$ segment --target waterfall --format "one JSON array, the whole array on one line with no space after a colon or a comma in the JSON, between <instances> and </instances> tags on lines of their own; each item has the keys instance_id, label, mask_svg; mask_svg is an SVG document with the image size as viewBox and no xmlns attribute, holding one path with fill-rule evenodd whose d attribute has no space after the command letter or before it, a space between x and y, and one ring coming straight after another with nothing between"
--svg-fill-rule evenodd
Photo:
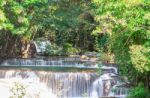
<instances>
[{"instance_id":1,"label":"waterfall","mask_svg":"<svg viewBox=\"0 0 150 98\"><path fill-rule=\"evenodd\" d=\"M26 94L25 98L94 98L109 97L126 98L126 95L128 90L124 87L120 86L125 82L120 81L117 77L118 77L118 72L116 67L109 65L110 66L102 65L101 68L102 72L98 75L97 73L93 71L89 71L89 70L94 68L98 68L97 64L93 63L95 62L90 63L91 65L88 64L77 58L50 58L48 59L9 59L4 61L0 66L4 66L4 69L0 68L0 93L0 98L8 98L10 97L7 97L12 95L12 91L11 93L10 90L15 83L19 84L24 86ZM75 72L71 70L66 72L63 70L59 71L61 72L56 71L36 70L31 70L30 68L26 68L26 66L35 66L36 69L38 66L42 66L47 68L51 68L53 66L61 68L65 67L76 67L80 69L81 68L90 68L87 70L81 71L77 71ZM11 68L7 68L8 66L12 66ZM16 67L20 67L18 68L16 70ZM5 92L7 93L2 93Z\"/></svg>"},{"instance_id":2,"label":"waterfall","mask_svg":"<svg viewBox=\"0 0 150 98\"><path fill-rule=\"evenodd\" d=\"M104 92L104 91L108 89L109 90L111 87L111 81L106 81L106 83L103 81L106 80L111 80L112 79L110 75L111 74L105 74L101 75L95 82L94 80L93 86L92 95L94 98L98 98L100 96L104 96ZM107 86L105 89L104 86L104 82L105 84ZM108 94L105 95L106 97L107 95ZM100 87L102 88L97 88ZM109 92L110 91L108 91L108 92Z\"/></svg>"},{"instance_id":3,"label":"waterfall","mask_svg":"<svg viewBox=\"0 0 150 98\"><path fill-rule=\"evenodd\" d=\"M50 45L52 44L48 41L34 41L32 42L35 46L37 54L43 54L45 52L48 45Z\"/></svg>"},{"instance_id":4,"label":"waterfall","mask_svg":"<svg viewBox=\"0 0 150 98\"><path fill-rule=\"evenodd\" d=\"M43 95L47 97L38 97L41 98L53 98L50 96L56 96L59 98L69 98L74 97L72 98L83 97L90 97L91 87L92 89L92 84L97 77L98 76L94 73L76 72L77 73L69 72L55 72L37 71L19 70L0 70L0 86L2 82L5 83L4 79L8 81L7 84L12 85L13 83L18 81L24 84L27 88L28 93L33 96L39 94L37 93L46 94L44 93L46 90L47 94L47 96L45 95ZM29 93L33 92L32 93L32 94ZM1 87L0 90L1 92ZM40 94L39 96L41 96Z\"/></svg>"},{"instance_id":5,"label":"waterfall","mask_svg":"<svg viewBox=\"0 0 150 98\"><path fill-rule=\"evenodd\" d=\"M23 59L19 58L21 59L10 59L6 60L3 62L2 62L1 66L52 66L67 67L80 67L84 68L82 67L89 68L97 68L97 64L95 64L95 62L85 62L80 60L81 59L73 58L61 58L57 59L53 58L47 59L39 59L41 58L37 59ZM90 67L89 64L89 63L90 63Z\"/></svg>"}]
</instances>

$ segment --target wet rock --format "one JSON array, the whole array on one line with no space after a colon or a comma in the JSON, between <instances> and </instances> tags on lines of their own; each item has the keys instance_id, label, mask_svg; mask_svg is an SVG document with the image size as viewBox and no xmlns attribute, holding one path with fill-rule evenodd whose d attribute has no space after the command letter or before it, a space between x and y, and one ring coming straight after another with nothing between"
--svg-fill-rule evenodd
<instances>
[{"instance_id":1,"label":"wet rock","mask_svg":"<svg viewBox=\"0 0 150 98\"><path fill-rule=\"evenodd\" d=\"M85 56L90 57L98 57L98 53L96 52L88 52L84 54Z\"/></svg>"}]
</instances>

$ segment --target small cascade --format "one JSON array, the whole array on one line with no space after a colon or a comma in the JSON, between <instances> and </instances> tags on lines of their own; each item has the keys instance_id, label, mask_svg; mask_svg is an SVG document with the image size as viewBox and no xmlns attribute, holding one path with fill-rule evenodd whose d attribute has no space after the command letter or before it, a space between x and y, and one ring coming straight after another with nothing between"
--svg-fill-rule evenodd
<instances>
[{"instance_id":1,"label":"small cascade","mask_svg":"<svg viewBox=\"0 0 150 98\"><path fill-rule=\"evenodd\" d=\"M3 61L0 65L3 66L52 66L67 67L80 67L84 68L82 67L89 68L97 68L97 64L94 62L88 62L80 60L81 59L74 58L70 59L72 58L64 58L54 59L56 58L52 59L53 58L49 59L39 59L41 58L37 59L23 59L19 58L21 59L10 59Z\"/></svg>"},{"instance_id":2,"label":"small cascade","mask_svg":"<svg viewBox=\"0 0 150 98\"><path fill-rule=\"evenodd\" d=\"M109 73L105 74L104 74L99 77L95 82L94 80L93 86L92 95L94 98L98 98L100 96L107 96L112 86L112 83L115 81L111 81L114 79L111 78L111 74ZM100 87L102 88L97 88Z\"/></svg>"},{"instance_id":3,"label":"small cascade","mask_svg":"<svg viewBox=\"0 0 150 98\"><path fill-rule=\"evenodd\" d=\"M37 54L43 54L45 52L48 45L52 45L51 44L48 40L46 41L33 41L32 44L34 44L36 49Z\"/></svg>"},{"instance_id":4,"label":"small cascade","mask_svg":"<svg viewBox=\"0 0 150 98\"><path fill-rule=\"evenodd\" d=\"M116 67L110 66L101 66L102 71L103 71L102 75L100 75L100 77L94 81L92 90L91 94L93 98L97 98L101 97L99 98L103 97L101 98L109 97L122 98L126 98L126 97L128 93L128 88L123 86L123 85L127 84L125 83L118 78L118 72ZM102 87L100 88L97 87Z\"/></svg>"},{"instance_id":5,"label":"small cascade","mask_svg":"<svg viewBox=\"0 0 150 98\"><path fill-rule=\"evenodd\" d=\"M101 66L100 68L104 70L104 74L106 70L106 73L113 73L118 74L118 71L116 67L108 66Z\"/></svg>"},{"instance_id":6,"label":"small cascade","mask_svg":"<svg viewBox=\"0 0 150 98\"><path fill-rule=\"evenodd\" d=\"M109 96L115 96L121 98L126 98L127 94L128 94L129 88L128 88L125 86L126 84L122 82L117 82L116 85L114 85L109 93Z\"/></svg>"}]
</instances>

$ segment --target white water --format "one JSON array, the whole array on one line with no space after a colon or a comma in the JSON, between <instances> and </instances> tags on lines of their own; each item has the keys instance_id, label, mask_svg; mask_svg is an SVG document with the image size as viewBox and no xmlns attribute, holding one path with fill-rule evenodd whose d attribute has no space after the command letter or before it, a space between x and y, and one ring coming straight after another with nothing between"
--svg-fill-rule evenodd
<instances>
[{"instance_id":1,"label":"white water","mask_svg":"<svg viewBox=\"0 0 150 98\"><path fill-rule=\"evenodd\" d=\"M84 62L79 59L74 58L70 59L68 58L64 58L66 59L50 59L46 60L42 59L10 59L6 60L3 62L2 62L1 66L52 66L67 67L71 67L86 68L96 68L98 67L96 63L95 65L95 62ZM90 67L89 65L88 63L90 63Z\"/></svg>"},{"instance_id":2,"label":"white water","mask_svg":"<svg viewBox=\"0 0 150 98\"><path fill-rule=\"evenodd\" d=\"M48 45L50 45L52 44L48 41L33 41L34 46L35 44L36 52L39 54L43 54L45 52Z\"/></svg>"},{"instance_id":3,"label":"white water","mask_svg":"<svg viewBox=\"0 0 150 98\"><path fill-rule=\"evenodd\" d=\"M34 71L12 70L0 70L0 91L1 91L0 98L8 98L11 94L11 92L9 92L10 89L15 82L18 83L22 84L26 88L27 96L26 94L25 98L53 98L57 96L59 98L67 98L74 97L74 98L78 97L82 97L87 96L85 97L90 97L90 94L93 81L97 78L95 77L97 77L95 73L90 73L78 72L74 73L70 72L63 73L65 72L52 72L38 71ZM4 92L8 93L4 95ZM28 96L32 96L33 97L28 97ZM6 96L7 94L8 96ZM4 97L1 97L2 96ZM38 96L40 97L37 97ZM44 96L46 97L43 97Z\"/></svg>"},{"instance_id":4,"label":"white water","mask_svg":"<svg viewBox=\"0 0 150 98\"><path fill-rule=\"evenodd\" d=\"M17 92L18 92L17 95L19 95L22 89L17 90L17 88L15 84L19 85L20 87L22 84L24 88L25 86L25 90L24 92L26 93L24 97L22 98L56 98L56 97L52 92L50 88L49 90L45 83L40 82L40 80L34 72L23 72L14 70L10 70L6 71L5 72L1 70L0 73L1 73L0 77L1 75L0 84L0 98L10 98L10 96L13 96L16 98L18 97L16 95L14 96L13 91ZM11 90L12 88L13 90L12 92Z\"/></svg>"},{"instance_id":5,"label":"white water","mask_svg":"<svg viewBox=\"0 0 150 98\"><path fill-rule=\"evenodd\" d=\"M116 76L118 73L117 68L110 66L101 66L102 70L105 72L100 75L95 74L97 73L87 72L60 72L40 71L35 71L24 69L20 69L0 70L0 93L0 98L10 98L8 97L13 95L10 91L10 90L14 85L15 83L19 83L19 84L24 86L25 87L26 95L24 98L88 98L96 98L104 96L115 96L121 98L125 98L127 93L127 89L117 86L121 83L117 80ZM71 59L65 60L67 59L52 60L34 59L28 60L30 59L11 59L4 61L1 66L5 64L5 67L10 66L25 66L23 65L30 66L32 65L37 66L56 66L63 67L68 66L85 67L89 67L83 64L85 63L83 63L74 61L74 63ZM115 92L111 90L115 88Z\"/></svg>"}]
</instances>

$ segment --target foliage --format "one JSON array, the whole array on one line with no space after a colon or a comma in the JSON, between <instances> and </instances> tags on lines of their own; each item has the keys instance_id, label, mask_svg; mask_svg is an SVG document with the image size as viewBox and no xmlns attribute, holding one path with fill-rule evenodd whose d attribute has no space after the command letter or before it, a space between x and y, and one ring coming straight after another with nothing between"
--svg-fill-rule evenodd
<instances>
[{"instance_id":1,"label":"foliage","mask_svg":"<svg viewBox=\"0 0 150 98\"><path fill-rule=\"evenodd\" d=\"M134 66L139 72L143 73L145 71L149 71L150 69L150 65L149 67L150 61L149 56L150 50L148 48L141 45L134 45L130 46L130 51L132 64L136 65Z\"/></svg>"},{"instance_id":2,"label":"foliage","mask_svg":"<svg viewBox=\"0 0 150 98\"><path fill-rule=\"evenodd\" d=\"M51 44L53 45L48 45L46 48L46 50L45 55L52 56L57 56L61 55L62 48L56 45L57 44Z\"/></svg>"},{"instance_id":3,"label":"foliage","mask_svg":"<svg viewBox=\"0 0 150 98\"><path fill-rule=\"evenodd\" d=\"M98 65L97 73L95 74L100 75L102 75L102 68L101 67L103 66L102 62L99 62Z\"/></svg>"},{"instance_id":4,"label":"foliage","mask_svg":"<svg viewBox=\"0 0 150 98\"><path fill-rule=\"evenodd\" d=\"M103 41L103 43L97 43L101 45L98 46L102 46L101 51L108 53L114 54L115 61L118 65L119 63L119 68L120 72L124 75L126 75L130 74L129 79L133 80L133 82L141 81L145 82L146 78L148 78L148 74L150 70L150 61L149 63L150 58L149 53L150 43L149 39L150 33L150 18L148 17L150 9L149 3L150 4L149 0L106 0L93 0L92 3L94 11L95 9L96 14L95 19L97 23L96 29L93 32L94 35L99 37L101 40L107 36L107 41ZM142 76L145 75L145 77Z\"/></svg>"},{"instance_id":5,"label":"foliage","mask_svg":"<svg viewBox=\"0 0 150 98\"><path fill-rule=\"evenodd\" d=\"M66 44L62 46L64 47L60 47L57 45L56 44L48 45L46 49L45 55L52 56L67 56L72 55L79 54L80 50L76 48L75 48L71 45L73 44L65 43Z\"/></svg>"},{"instance_id":6,"label":"foliage","mask_svg":"<svg viewBox=\"0 0 150 98\"><path fill-rule=\"evenodd\" d=\"M78 47L83 49L92 50L93 48L91 42L94 42L94 38L91 34L91 32L94 28L94 26L90 25L94 22L93 17L88 6L89 5L89 1L85 1L67 0L55 1L51 0L53 1L49 1L46 5L39 9L40 8L35 9L35 13L33 14L34 16L32 20L32 24L35 26L31 28L34 29L35 29L35 38L42 37L40 36L46 37L52 41L53 42L60 46L65 45L64 43L68 43L72 44L73 47Z\"/></svg>"},{"instance_id":7,"label":"foliage","mask_svg":"<svg viewBox=\"0 0 150 98\"><path fill-rule=\"evenodd\" d=\"M149 98L150 96L150 92L146 89L142 83L139 83L138 86L132 89L131 90L129 93L128 98Z\"/></svg>"},{"instance_id":8,"label":"foliage","mask_svg":"<svg viewBox=\"0 0 150 98\"><path fill-rule=\"evenodd\" d=\"M110 62L111 64L111 62L114 63L113 59L114 60L113 54L107 53L102 52L100 56L100 60L105 62L108 63Z\"/></svg>"},{"instance_id":9,"label":"foliage","mask_svg":"<svg viewBox=\"0 0 150 98\"><path fill-rule=\"evenodd\" d=\"M20 54L21 47L24 46L32 40L35 40L39 38L39 37L43 37L48 39L52 42L60 46L61 47L63 47L64 43L68 43L72 44L73 47L91 51L94 50L94 42L95 38L91 33L95 26L93 25L94 23L94 17L89 6L90 4L90 0L80 0L82 1L74 0L1 0L0 5L0 35L1 43L0 41L1 56L7 56L11 55L11 56ZM28 39L22 43L21 39L25 39L24 38ZM7 51L7 49L11 49L13 51ZM3 44L3 43L7 43L8 44Z\"/></svg>"},{"instance_id":10,"label":"foliage","mask_svg":"<svg viewBox=\"0 0 150 98\"><path fill-rule=\"evenodd\" d=\"M28 42L32 34L32 33L29 32L30 26L31 22L30 24L31 19L30 18L32 14L33 13L28 11L32 9L31 8L35 3L37 4L41 2L37 0L22 0L24 1L18 0L0 0L0 40L1 38L0 45L1 49L0 53L2 57L7 56L12 56L18 54L20 52L21 42L23 38L27 39L26 41ZM9 49L11 50L8 50Z\"/></svg>"},{"instance_id":11,"label":"foliage","mask_svg":"<svg viewBox=\"0 0 150 98\"><path fill-rule=\"evenodd\" d=\"M12 98L24 98L26 94L26 90L24 86L21 84L17 82L15 82L13 86L10 90L10 92L13 94L9 97Z\"/></svg>"},{"instance_id":12,"label":"foliage","mask_svg":"<svg viewBox=\"0 0 150 98\"><path fill-rule=\"evenodd\" d=\"M62 51L62 55L74 55L79 53L80 52L79 49L73 47L72 44L66 43L65 44Z\"/></svg>"}]
</instances>

